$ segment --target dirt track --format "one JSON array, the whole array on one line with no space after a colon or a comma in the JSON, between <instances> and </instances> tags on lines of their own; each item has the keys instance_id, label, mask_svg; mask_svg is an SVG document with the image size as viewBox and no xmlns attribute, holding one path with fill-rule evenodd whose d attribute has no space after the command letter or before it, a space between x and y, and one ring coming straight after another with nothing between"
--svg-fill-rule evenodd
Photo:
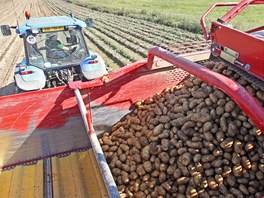
<instances>
[{"instance_id":1,"label":"dirt track","mask_svg":"<svg viewBox=\"0 0 264 198\"><path fill-rule=\"evenodd\" d=\"M12 30L12 36L5 37L0 34L0 41L1 45L0 50L0 96L9 95L15 93L15 87L13 78L13 74L15 67L15 65L19 63L23 59L24 55L23 42L15 32L15 30ZM22 23L25 19L24 15L25 11L30 11L32 17L36 17L41 16L54 15L45 4L45 2L41 0L27 0L23 1L17 0L13 0L13 4L11 0L3 0L0 4L0 25L6 24L11 25L16 25L18 20L18 23Z\"/></svg>"}]
</instances>

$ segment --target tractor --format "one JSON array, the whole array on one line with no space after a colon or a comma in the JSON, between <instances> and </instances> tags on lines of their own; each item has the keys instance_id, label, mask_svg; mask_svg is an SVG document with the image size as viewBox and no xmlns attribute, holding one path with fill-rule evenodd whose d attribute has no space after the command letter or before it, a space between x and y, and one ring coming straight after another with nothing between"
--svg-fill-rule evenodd
<instances>
[{"instance_id":1,"label":"tractor","mask_svg":"<svg viewBox=\"0 0 264 198\"><path fill-rule=\"evenodd\" d=\"M242 0L241 2L223 3L216 3L205 13L201 20L205 37L211 44L211 50L200 51L180 55L173 53L173 48L165 49L158 47L150 48L147 59L138 61L107 74L103 72L92 77L97 79L84 82L71 80L73 74L82 75L88 79L85 72L89 72L98 67L95 63L99 58L88 52L79 28L85 27L84 23L72 18L60 17L48 17L45 26L43 20L40 27L34 22L18 27L17 31L24 39L27 57L23 63L27 66L20 65L17 72L26 72L15 78L21 79L36 72L44 78L40 81L35 81L37 85L31 89L40 89L55 81L56 85L63 80L69 84L63 86L11 95L0 98L0 165L3 171L0 176L1 195L6 198L12 193L27 195L45 197L119 197L119 193L98 138L113 130L112 126L118 127L121 122L135 107L136 102L141 101L153 96L161 97L159 93L166 88L175 87L188 78L194 76L222 91L232 99L251 121L260 132L264 133L264 107L250 92L232 78L216 72L202 65L203 61L210 60L214 62L223 61L231 68L263 91L264 69L264 41L262 37L264 26L245 32L235 29L229 24L230 20L251 4L264 4L264 0ZM62 54L63 58L51 58L45 45L47 39L55 32L65 39L63 43L74 46L69 52L55 50L56 57ZM213 22L209 33L205 24L205 18L216 6L232 6L231 10L221 18ZM75 47L70 32L74 29L79 47ZM230 145L226 143L228 151L233 149L233 141ZM138 112L147 114L143 106ZM261 158L259 166L263 167L263 154ZM254 153L263 153L263 147ZM65 60L71 61L72 65L66 64ZM195 152L201 152L198 148L194 147ZM65 80L60 72L65 72ZM52 19L59 20L55 25ZM256 178L253 172L249 177ZM137 134L143 133L140 128ZM113 154L121 151L113 150ZM187 133L187 141L192 142L192 139L188 139ZM226 189L227 193L233 189ZM68 60L69 56L73 60ZM207 163L211 168L211 163ZM177 184L176 180L172 182Z\"/></svg>"},{"instance_id":2,"label":"tractor","mask_svg":"<svg viewBox=\"0 0 264 198\"><path fill-rule=\"evenodd\" d=\"M104 61L100 55L88 49L83 33L83 28L87 27L87 25L92 28L93 24L92 19L88 18L85 22L74 18L72 13L70 17L66 16L57 16L34 18L30 18L30 14L27 10L25 13L27 20L22 24L15 26L2 25L1 28L3 36L7 36L11 34L10 28L16 28L16 32L22 39L23 37L25 52L25 58L15 67L14 78L17 90L29 91L60 86L65 85L72 81L82 80L80 81L91 80L107 74L106 66Z\"/></svg>"}]
</instances>

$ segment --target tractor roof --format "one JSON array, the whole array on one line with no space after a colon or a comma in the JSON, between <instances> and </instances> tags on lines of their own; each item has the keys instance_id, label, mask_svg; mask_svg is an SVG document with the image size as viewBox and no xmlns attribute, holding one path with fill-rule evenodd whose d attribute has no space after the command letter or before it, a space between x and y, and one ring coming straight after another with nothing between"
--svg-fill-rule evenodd
<instances>
[{"instance_id":1,"label":"tractor roof","mask_svg":"<svg viewBox=\"0 0 264 198\"><path fill-rule=\"evenodd\" d=\"M82 28L86 27L87 25L82 21L71 17L63 16L50 16L52 17L47 17L33 18L24 22L16 28L16 33L19 34L26 34L27 32L27 30L31 30L35 29L44 28L54 27L61 26L78 26Z\"/></svg>"}]
</instances>

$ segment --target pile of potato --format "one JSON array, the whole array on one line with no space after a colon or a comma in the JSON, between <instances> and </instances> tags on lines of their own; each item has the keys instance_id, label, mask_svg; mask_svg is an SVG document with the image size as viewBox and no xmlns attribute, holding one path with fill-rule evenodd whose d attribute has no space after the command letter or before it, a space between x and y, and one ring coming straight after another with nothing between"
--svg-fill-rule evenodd
<instances>
[{"instance_id":1,"label":"pile of potato","mask_svg":"<svg viewBox=\"0 0 264 198\"><path fill-rule=\"evenodd\" d=\"M260 197L264 195L264 137L240 108L223 92L192 76L181 85L164 90L161 94L157 93L154 97L136 103L137 108L123 120L114 125L111 133L105 133L100 140L101 145L119 190L122 197L221 197L225 198ZM206 62L206 66L214 70L236 79L242 84L264 104L264 93L235 74L222 63Z\"/></svg>"}]
</instances>

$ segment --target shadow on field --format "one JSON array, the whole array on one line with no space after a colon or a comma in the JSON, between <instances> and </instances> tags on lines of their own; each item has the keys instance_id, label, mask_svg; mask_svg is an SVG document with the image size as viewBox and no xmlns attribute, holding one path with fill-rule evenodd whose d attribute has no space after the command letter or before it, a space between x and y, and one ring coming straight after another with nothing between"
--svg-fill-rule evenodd
<instances>
[{"instance_id":1,"label":"shadow on field","mask_svg":"<svg viewBox=\"0 0 264 198\"><path fill-rule=\"evenodd\" d=\"M0 96L3 96L16 94L16 87L14 82L11 83L5 86L0 88Z\"/></svg>"}]
</instances>

